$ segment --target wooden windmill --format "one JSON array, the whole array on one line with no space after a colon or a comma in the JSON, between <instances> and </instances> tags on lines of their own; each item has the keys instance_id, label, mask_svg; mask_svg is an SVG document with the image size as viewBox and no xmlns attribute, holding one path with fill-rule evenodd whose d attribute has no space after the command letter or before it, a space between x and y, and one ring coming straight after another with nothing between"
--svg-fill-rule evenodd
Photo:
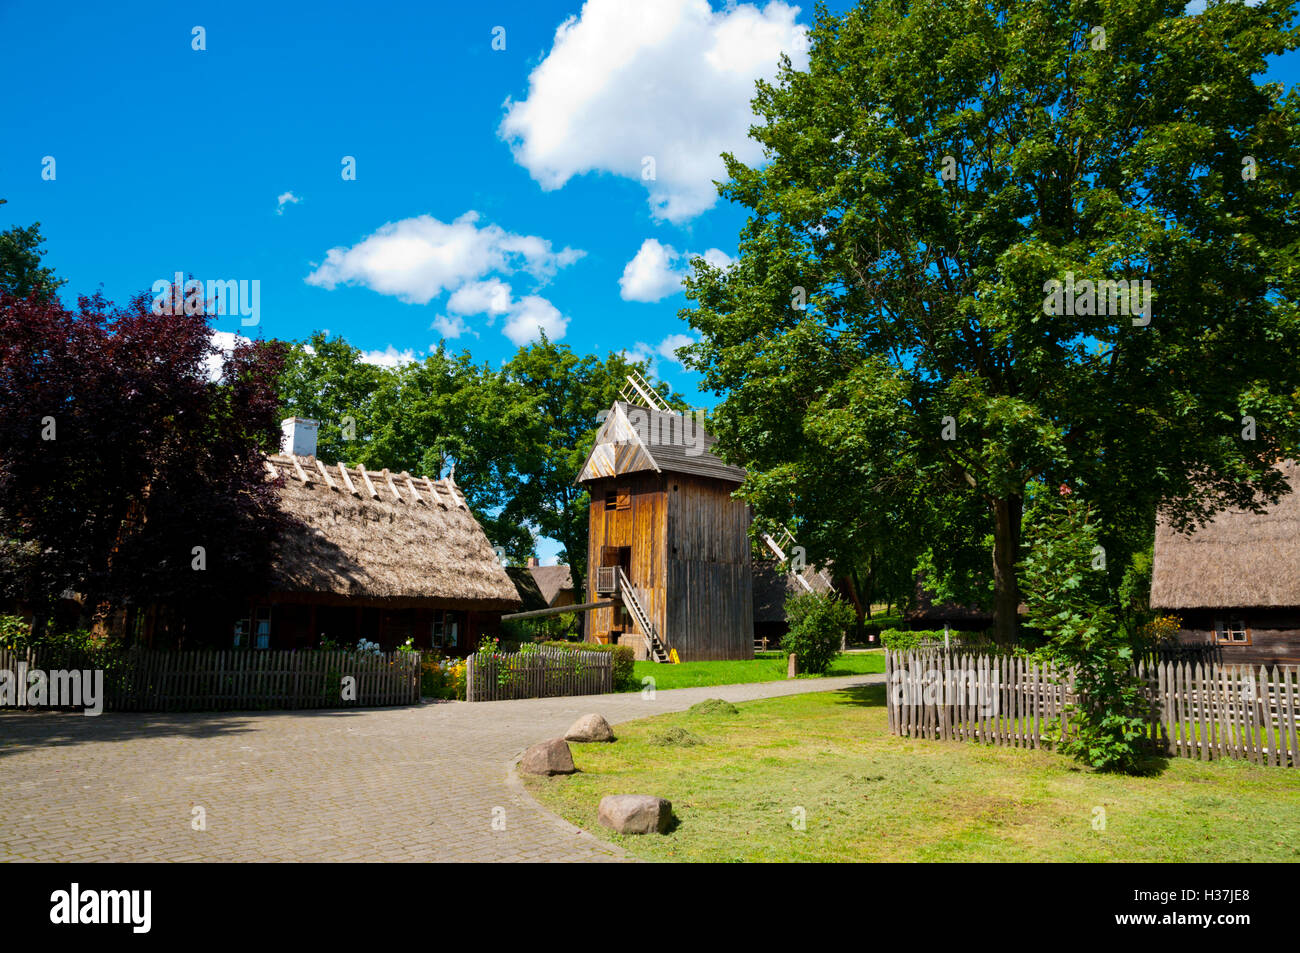
<instances>
[{"instance_id":1,"label":"wooden windmill","mask_svg":"<svg viewBox=\"0 0 1300 953\"><path fill-rule=\"evenodd\" d=\"M588 602L597 604L586 616L586 640L631 645L639 657L667 661L674 652L682 660L752 658L753 606L748 506L731 495L745 479L745 470L727 464L711 451L716 439L704 432L696 416L675 413L640 375L632 374L621 396L609 410L577 482L590 492Z\"/></svg>"}]
</instances>

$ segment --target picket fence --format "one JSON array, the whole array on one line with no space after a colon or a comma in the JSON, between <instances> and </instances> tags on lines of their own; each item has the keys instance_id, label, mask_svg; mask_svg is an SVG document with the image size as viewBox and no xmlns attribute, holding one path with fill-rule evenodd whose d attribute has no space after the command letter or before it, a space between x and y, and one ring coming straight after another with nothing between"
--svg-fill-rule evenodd
<instances>
[{"instance_id":1,"label":"picket fence","mask_svg":"<svg viewBox=\"0 0 1300 953\"><path fill-rule=\"evenodd\" d=\"M1047 744L1047 728L1058 723L1065 734L1070 731L1068 706L1078 701L1072 676L1028 659L960 651L914 650L886 653L887 714L890 732L904 737L972 741L1012 747L1041 748ZM1236 758L1267 766L1300 767L1300 666L1254 667L1203 662L1143 660L1135 670L1144 683L1147 711L1146 741L1151 750L1168 755L1204 760Z\"/></svg>"},{"instance_id":2,"label":"picket fence","mask_svg":"<svg viewBox=\"0 0 1300 953\"><path fill-rule=\"evenodd\" d=\"M488 656L472 655L467 658L466 697L471 702L608 693L613 691L613 653L598 651L572 651L543 646L532 652L498 653Z\"/></svg>"},{"instance_id":3,"label":"picket fence","mask_svg":"<svg viewBox=\"0 0 1300 953\"><path fill-rule=\"evenodd\" d=\"M0 651L0 669L18 673L20 662L28 671L99 670L104 672L104 710L173 712L177 711L365 707L417 704L420 699L420 653L371 654L342 651L297 650L191 650L177 651L138 649ZM355 678L355 698L343 699L343 678Z\"/></svg>"}]
</instances>

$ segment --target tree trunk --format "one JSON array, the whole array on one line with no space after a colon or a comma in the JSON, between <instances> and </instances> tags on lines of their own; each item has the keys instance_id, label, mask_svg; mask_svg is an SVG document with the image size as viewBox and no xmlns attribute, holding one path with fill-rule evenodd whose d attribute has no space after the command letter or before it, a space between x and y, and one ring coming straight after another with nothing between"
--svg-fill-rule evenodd
<instances>
[{"instance_id":1,"label":"tree trunk","mask_svg":"<svg viewBox=\"0 0 1300 953\"><path fill-rule=\"evenodd\" d=\"M994 640L1000 645L1013 645L1018 639L1018 624L1017 611L1020 600L1018 590L1016 565L1019 558L1023 501L1022 495L1015 495L993 500L993 512L995 524L993 561L994 577Z\"/></svg>"}]
</instances>

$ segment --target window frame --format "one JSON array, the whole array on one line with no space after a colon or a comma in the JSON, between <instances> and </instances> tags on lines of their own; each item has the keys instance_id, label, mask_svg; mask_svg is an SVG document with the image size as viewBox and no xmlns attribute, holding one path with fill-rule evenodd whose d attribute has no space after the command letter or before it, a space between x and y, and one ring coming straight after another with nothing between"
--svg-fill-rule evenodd
<instances>
[{"instance_id":1,"label":"window frame","mask_svg":"<svg viewBox=\"0 0 1300 953\"><path fill-rule=\"evenodd\" d=\"M1215 618L1214 623L1215 644L1224 645L1240 646L1253 644L1253 635L1252 630L1243 615ZM1235 634L1240 634L1242 638L1232 638Z\"/></svg>"}]
</instances>

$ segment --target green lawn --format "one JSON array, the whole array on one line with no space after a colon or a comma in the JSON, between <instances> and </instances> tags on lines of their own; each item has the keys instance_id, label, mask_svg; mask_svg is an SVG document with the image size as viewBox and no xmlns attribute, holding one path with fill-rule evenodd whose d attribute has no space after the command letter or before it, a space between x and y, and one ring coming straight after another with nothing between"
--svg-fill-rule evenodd
<instances>
[{"instance_id":1,"label":"green lawn","mask_svg":"<svg viewBox=\"0 0 1300 953\"><path fill-rule=\"evenodd\" d=\"M534 796L568 820L647 859L694 861L1300 861L1300 774L1229 760L1205 763L1178 758L1156 761L1149 776L1127 777L1093 773L1052 752L988 747L969 743L899 739L887 733L882 685L743 703L737 715L672 714L616 726L617 742L571 746L580 773L567 777L525 779ZM617 793L651 793L671 799L678 824L667 836L620 837L595 824L600 797ZM704 742L690 747L652 745L648 738L677 725ZM793 829L797 808L805 812L806 830ZM1104 810L1104 830L1093 829Z\"/></svg>"},{"instance_id":2,"label":"green lawn","mask_svg":"<svg viewBox=\"0 0 1300 953\"><path fill-rule=\"evenodd\" d=\"M656 689L668 689L784 680L787 676L787 662L783 653L762 653L755 660L683 662L675 665L647 661L635 663L633 683L628 690L640 691L643 677L654 677ZM840 654L825 674L831 676L884 673L884 660L883 649L864 653ZM810 678L820 676L800 676Z\"/></svg>"}]
</instances>

